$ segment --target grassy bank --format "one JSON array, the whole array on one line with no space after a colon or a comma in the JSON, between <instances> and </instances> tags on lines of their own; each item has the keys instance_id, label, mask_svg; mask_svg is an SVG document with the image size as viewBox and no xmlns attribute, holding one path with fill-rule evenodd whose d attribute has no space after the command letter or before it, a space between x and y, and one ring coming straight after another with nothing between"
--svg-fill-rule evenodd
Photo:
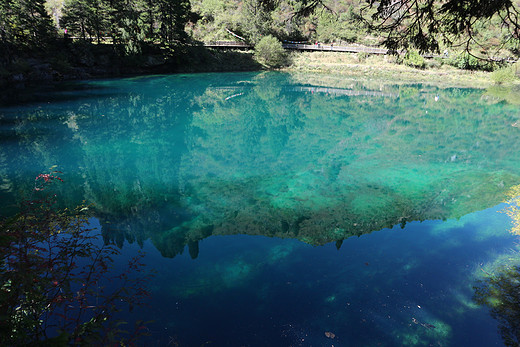
<instances>
[{"instance_id":1,"label":"grassy bank","mask_svg":"<svg viewBox=\"0 0 520 347\"><path fill-rule=\"evenodd\" d=\"M444 64L441 58L427 60L425 69L415 68L398 63L397 58L393 56L379 55L368 55L361 53L323 52L291 52L289 57L290 65L282 70L289 72L315 72L373 79L383 79L398 83L428 83L450 87L471 87L486 88L494 83L489 72L463 70Z\"/></svg>"}]
</instances>

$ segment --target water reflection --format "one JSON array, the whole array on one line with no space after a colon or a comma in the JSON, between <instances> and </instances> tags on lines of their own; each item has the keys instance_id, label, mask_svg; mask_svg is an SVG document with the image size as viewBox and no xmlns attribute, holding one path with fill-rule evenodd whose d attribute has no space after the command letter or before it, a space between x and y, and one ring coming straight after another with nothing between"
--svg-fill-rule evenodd
<instances>
[{"instance_id":1,"label":"water reflection","mask_svg":"<svg viewBox=\"0 0 520 347\"><path fill-rule=\"evenodd\" d=\"M510 232L515 235L520 235L520 185L515 185L508 191L506 196L507 198L506 202L507 206L504 210L507 215L511 218L512 226Z\"/></svg>"},{"instance_id":2,"label":"water reflection","mask_svg":"<svg viewBox=\"0 0 520 347\"><path fill-rule=\"evenodd\" d=\"M515 266L501 271L495 274L490 274L475 287L475 300L478 304L488 306L492 317L498 321L498 329L505 346L520 346L520 293L519 289L520 279L520 266Z\"/></svg>"},{"instance_id":3,"label":"water reflection","mask_svg":"<svg viewBox=\"0 0 520 347\"><path fill-rule=\"evenodd\" d=\"M249 234L298 239L315 246L334 241L339 249L344 239L412 221L454 218L495 205L501 201L510 187L520 182L520 155L516 149L519 128L510 125L520 120L517 105L492 102L478 89L442 89L420 85L403 86L372 82L345 81L326 76L319 81L315 75L270 74L224 74L160 76L108 81L93 81L77 90L56 91L30 104L0 108L1 139L0 156L0 196L5 214L16 204L20 190L29 190L34 176L57 163L65 174L61 193L67 206L84 201L94 205L95 213L102 223L104 239L122 246L125 240L141 244L149 238L165 257L173 257L188 248L192 258L199 254L199 241L211 235Z\"/></svg>"},{"instance_id":4,"label":"water reflection","mask_svg":"<svg viewBox=\"0 0 520 347\"><path fill-rule=\"evenodd\" d=\"M484 265L476 275L477 283L474 287L474 301L479 305L489 307L491 317L497 320L498 324L498 331L505 346L520 346L520 269L519 244L516 242L512 249L496 258L493 262ZM520 185L515 185L506 193L506 205L502 211L510 217L511 225L510 233L514 235L520 235Z\"/></svg>"}]
</instances>

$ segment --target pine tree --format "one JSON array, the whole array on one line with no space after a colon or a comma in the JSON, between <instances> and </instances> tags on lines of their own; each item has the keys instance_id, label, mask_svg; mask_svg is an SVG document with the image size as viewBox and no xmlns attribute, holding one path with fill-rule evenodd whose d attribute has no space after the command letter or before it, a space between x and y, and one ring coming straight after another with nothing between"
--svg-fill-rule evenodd
<instances>
[{"instance_id":1,"label":"pine tree","mask_svg":"<svg viewBox=\"0 0 520 347\"><path fill-rule=\"evenodd\" d=\"M108 32L110 23L107 18L109 11L108 3L102 0L68 0L65 4L63 11L63 16L61 22L61 26L71 32L71 34L78 36L84 39L89 38L96 38L97 42L100 43L103 36Z\"/></svg>"},{"instance_id":2,"label":"pine tree","mask_svg":"<svg viewBox=\"0 0 520 347\"><path fill-rule=\"evenodd\" d=\"M190 9L190 5L189 1L183 0L157 0L158 11L157 16L159 23L159 38L161 43L165 46L170 46L186 40L186 35L184 28L188 19L188 14Z\"/></svg>"},{"instance_id":3,"label":"pine tree","mask_svg":"<svg viewBox=\"0 0 520 347\"><path fill-rule=\"evenodd\" d=\"M55 30L50 17L45 10L45 0L3 0L0 4L0 45L8 56L12 53L14 49L26 49L45 48L52 40L55 36Z\"/></svg>"},{"instance_id":4,"label":"pine tree","mask_svg":"<svg viewBox=\"0 0 520 347\"><path fill-rule=\"evenodd\" d=\"M109 0L111 7L110 14L111 32L114 43L119 46L124 54L137 54L141 52L146 38L145 25L143 18L143 9L140 5L142 4L142 0Z\"/></svg>"}]
</instances>

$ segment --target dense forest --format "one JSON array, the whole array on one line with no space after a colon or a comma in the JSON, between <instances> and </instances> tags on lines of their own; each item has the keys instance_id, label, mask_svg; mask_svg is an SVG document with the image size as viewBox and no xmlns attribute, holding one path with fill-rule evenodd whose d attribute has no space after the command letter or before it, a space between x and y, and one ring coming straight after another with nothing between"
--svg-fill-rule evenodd
<instances>
[{"instance_id":1,"label":"dense forest","mask_svg":"<svg viewBox=\"0 0 520 347\"><path fill-rule=\"evenodd\" d=\"M193 52L193 48L204 42L220 40L244 41L255 46L263 37L271 36L280 41L339 43L355 43L384 46L392 49L403 48L423 52L464 51L477 58L492 59L518 56L518 1L459 1L430 1L314 0L295 1L291 0L191 0L4 0L0 5L0 71L0 78L15 73L23 73L38 64L33 61L27 62L27 58L37 58L51 64L52 69L63 73L75 66L88 66L92 71L93 59L105 62L99 73L107 73L106 66L154 66L161 65L165 59L178 65L194 63L193 59L185 57L205 55L201 50ZM144 57L144 59L127 59L121 62L122 57Z\"/></svg>"}]
</instances>

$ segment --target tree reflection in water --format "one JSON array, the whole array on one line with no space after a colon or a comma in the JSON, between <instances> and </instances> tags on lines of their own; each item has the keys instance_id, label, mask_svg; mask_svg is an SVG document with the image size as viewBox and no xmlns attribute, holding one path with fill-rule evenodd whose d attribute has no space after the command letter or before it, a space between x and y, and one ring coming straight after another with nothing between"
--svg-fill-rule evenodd
<instances>
[{"instance_id":1,"label":"tree reflection in water","mask_svg":"<svg viewBox=\"0 0 520 347\"><path fill-rule=\"evenodd\" d=\"M67 176L60 192L64 207L88 203L101 224L104 240L122 247L125 241L142 245L149 239L164 257L176 257L188 248L191 257L198 257L198 242L212 235L234 235L243 234L296 239L316 246L334 242L339 249L343 240L414 221L458 218L500 203L511 186L520 183L520 154L517 150L518 129L512 125L520 122L517 105L501 102L477 89L440 88L427 85L398 85L387 82L346 80L314 74L226 74L153 76L76 83L61 90L30 99L32 103L0 108L0 119L5 126L0 132L0 215L9 215L18 202L17 192L30 189L34 178L41 170L57 164Z\"/></svg>"},{"instance_id":2,"label":"tree reflection in water","mask_svg":"<svg viewBox=\"0 0 520 347\"><path fill-rule=\"evenodd\" d=\"M497 320L499 332L506 346L520 346L520 266L515 266L509 269L505 269L494 275L490 275L485 279L479 282L479 286L475 287L475 301L479 304L488 306L491 311L491 316Z\"/></svg>"},{"instance_id":3,"label":"tree reflection in water","mask_svg":"<svg viewBox=\"0 0 520 347\"><path fill-rule=\"evenodd\" d=\"M479 281L479 285L475 287L475 300L478 304L488 306L491 311L491 316L497 320L499 325L498 328L503 341L506 346L520 346L520 266L518 262L520 258L516 253L517 256L511 259L517 264L514 265L504 266L499 270L492 273L482 270L487 274L483 280ZM511 188L507 194L509 198L506 202L507 206L504 210L507 215L511 218L512 225L510 233L520 236L520 185L516 185Z\"/></svg>"}]
</instances>

